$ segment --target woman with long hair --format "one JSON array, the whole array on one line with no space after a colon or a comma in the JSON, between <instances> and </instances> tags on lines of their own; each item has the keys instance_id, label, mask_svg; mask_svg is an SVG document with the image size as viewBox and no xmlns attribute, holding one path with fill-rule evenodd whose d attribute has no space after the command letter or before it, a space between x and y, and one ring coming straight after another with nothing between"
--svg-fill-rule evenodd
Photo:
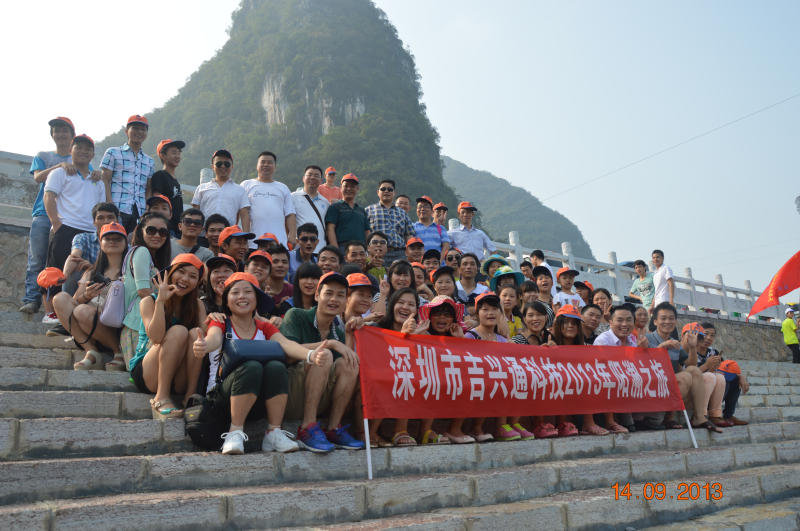
<instances>
[{"instance_id":1,"label":"woman with long hair","mask_svg":"<svg viewBox=\"0 0 800 531\"><path fill-rule=\"evenodd\" d=\"M108 327L99 322L99 308L103 306L108 293L109 283L121 277L123 260L128 251L127 234L124 228L117 223L109 223L100 229L100 248L95 264L83 274L74 297L63 291L57 294L53 300L54 309L62 325L69 331L76 343L86 350L85 358L73 366L75 370L93 370L102 369L102 356L98 352L96 344L99 343L113 351L114 359L105 369L115 371L124 371L125 367L119 344L119 329ZM103 281L98 283L99 277L103 277Z\"/></svg>"},{"instance_id":2,"label":"woman with long hair","mask_svg":"<svg viewBox=\"0 0 800 531\"><path fill-rule=\"evenodd\" d=\"M139 341L138 335L142 325L140 309L140 301L150 296L153 292L151 280L160 270L169 266L171 259L171 249L169 227L169 221L162 214L155 212L147 212L140 219L135 229L132 244L132 248L123 267L126 271L124 277L126 314L120 338L120 347L125 363L123 364L113 361L106 365L107 369L113 364L124 366L131 370L130 361L136 352Z\"/></svg>"},{"instance_id":3,"label":"woman with long hair","mask_svg":"<svg viewBox=\"0 0 800 531\"><path fill-rule=\"evenodd\" d=\"M203 290L204 294L201 298L204 304L207 315L213 313L222 312L222 296L224 289L224 284L225 280L235 273L237 268L236 260L229 256L221 253L205 262L206 272L203 284Z\"/></svg>"},{"instance_id":4,"label":"woman with long hair","mask_svg":"<svg viewBox=\"0 0 800 531\"><path fill-rule=\"evenodd\" d=\"M417 324L415 320L418 310L418 294L412 287L403 287L396 290L389 299L386 314L376 323L368 323L383 329L392 330L406 334L418 334L428 330L428 323L424 322ZM378 435L378 431L383 419L370 419L369 424L369 438L371 446L376 445L380 447L394 446L399 447L417 445L416 440L408 434L408 419L395 419L394 435L390 444Z\"/></svg>"},{"instance_id":5,"label":"woman with long hair","mask_svg":"<svg viewBox=\"0 0 800 531\"><path fill-rule=\"evenodd\" d=\"M374 296L372 310L374 312L386 312L388 305L388 301L394 293L396 291L403 288L409 288L414 289L416 294L414 269L408 261L403 260L399 260L389 267L386 280L381 281L379 288L380 292Z\"/></svg>"},{"instance_id":6,"label":"woman with long hair","mask_svg":"<svg viewBox=\"0 0 800 531\"><path fill-rule=\"evenodd\" d=\"M511 338L511 342L518 344L524 344L538 346L546 344L551 340L552 334L546 329L547 317L547 311L545 305L539 301L533 301L526 304L522 310L524 327L516 335Z\"/></svg>"},{"instance_id":7,"label":"woman with long hair","mask_svg":"<svg viewBox=\"0 0 800 531\"><path fill-rule=\"evenodd\" d=\"M602 313L601 322L595 331L595 334L599 335L604 332L610 330L609 313L613 303L613 298L609 291L604 288L596 288L592 294L592 302L601 308Z\"/></svg>"},{"instance_id":8,"label":"woman with long hair","mask_svg":"<svg viewBox=\"0 0 800 531\"><path fill-rule=\"evenodd\" d=\"M203 361L193 355L192 345L198 328L202 330L206 317L205 307L198 297L199 284L204 272L204 265L194 254L176 255L169 267L158 274L158 293L142 299L140 309L142 321L136 353L130 362L131 378L140 392L156 394L151 403L153 418L158 420L183 417L183 411L173 404L170 395L172 389L185 395L184 403L195 391Z\"/></svg>"},{"instance_id":9,"label":"woman with long hair","mask_svg":"<svg viewBox=\"0 0 800 531\"><path fill-rule=\"evenodd\" d=\"M316 264L311 262L307 262L300 265L294 275L293 292L293 296L289 301L293 308L309 309L317 305L315 299L315 295L319 281L323 273L322 269Z\"/></svg>"},{"instance_id":10,"label":"woman with long hair","mask_svg":"<svg viewBox=\"0 0 800 531\"><path fill-rule=\"evenodd\" d=\"M277 341L284 352L287 360L305 361L322 367L332 359L332 352L326 348L327 340L316 349L311 351L288 339L271 323L256 319L257 313L267 313L275 306L274 299L258 288L258 282L250 273L236 273L225 281L223 296L223 314L212 314L206 337L199 329L194 337L192 349L198 362L207 356L211 366L206 392L217 386L219 402L224 409L230 412L230 427L228 432L223 434L222 454L227 455L238 455L244 453L244 442L249 439L242 429L246 421L255 421L268 417L268 426L262 445L262 451L292 452L299 449L298 443L291 440L291 434L280 429L288 400L289 380L286 366L282 361L272 360L263 365L256 361L246 361L237 367L219 383L217 383L219 364L217 357L229 322L231 327L232 339L261 340Z\"/></svg>"}]
</instances>

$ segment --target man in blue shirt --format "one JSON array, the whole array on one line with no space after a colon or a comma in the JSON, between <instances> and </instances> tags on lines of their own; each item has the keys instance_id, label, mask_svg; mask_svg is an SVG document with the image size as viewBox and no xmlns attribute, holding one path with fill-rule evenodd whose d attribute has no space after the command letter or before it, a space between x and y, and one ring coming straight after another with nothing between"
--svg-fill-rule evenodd
<instances>
[{"instance_id":1,"label":"man in blue shirt","mask_svg":"<svg viewBox=\"0 0 800 531\"><path fill-rule=\"evenodd\" d=\"M384 179L379 182L377 194L380 202L367 206L366 211L372 231L381 231L388 236L388 251L385 256L385 260L390 264L397 260L406 259L405 253L406 243L409 239L415 236L415 230L406 212L394 204L396 187L394 181L390 179Z\"/></svg>"},{"instance_id":2,"label":"man in blue shirt","mask_svg":"<svg viewBox=\"0 0 800 531\"><path fill-rule=\"evenodd\" d=\"M449 235L453 246L459 248L463 254L473 253L481 259L484 255L484 249L488 250L490 254L495 252L496 248L486 234L473 226L472 221L474 214L477 209L470 201L462 201L458 207L458 216L461 223L458 228L449 231Z\"/></svg>"},{"instance_id":3,"label":"man in blue shirt","mask_svg":"<svg viewBox=\"0 0 800 531\"><path fill-rule=\"evenodd\" d=\"M413 224L417 237L421 239L424 244L425 252L432 250L438 250L441 256L445 256L450 247L450 238L446 229L437 224L433 220L433 203L430 197L423 196L417 199L416 211L419 221Z\"/></svg>"}]
</instances>

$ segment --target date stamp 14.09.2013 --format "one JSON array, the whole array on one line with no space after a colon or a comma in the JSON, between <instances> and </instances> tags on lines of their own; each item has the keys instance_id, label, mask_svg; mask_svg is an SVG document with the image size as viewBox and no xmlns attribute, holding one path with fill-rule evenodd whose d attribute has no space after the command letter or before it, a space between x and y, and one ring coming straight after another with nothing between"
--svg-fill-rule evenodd
<instances>
[{"instance_id":1,"label":"date stamp 14.09.2013","mask_svg":"<svg viewBox=\"0 0 800 531\"><path fill-rule=\"evenodd\" d=\"M677 491L673 492L669 492L667 486L663 483L645 483L642 487L641 493L632 492L630 483L622 484L617 483L612 486L616 500L622 499L641 498L648 500L656 499L663 500L667 498L679 500L696 500L700 499L711 500L721 500L723 496L722 484L718 483L707 483L703 484L693 483L681 483L677 485Z\"/></svg>"}]
</instances>

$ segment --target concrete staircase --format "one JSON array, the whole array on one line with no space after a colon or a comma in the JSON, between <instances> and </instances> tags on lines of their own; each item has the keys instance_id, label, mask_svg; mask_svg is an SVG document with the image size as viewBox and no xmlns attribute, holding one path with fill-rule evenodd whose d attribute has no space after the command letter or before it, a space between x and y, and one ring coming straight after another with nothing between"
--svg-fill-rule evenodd
<instances>
[{"instance_id":1,"label":"concrete staircase","mask_svg":"<svg viewBox=\"0 0 800 531\"><path fill-rule=\"evenodd\" d=\"M791 363L740 362L752 386L749 394L741 398L736 417L751 420L751 425L725 429L723 434L695 431L700 449L693 450L688 430L457 446L419 447L372 451L375 480L366 480L366 452L335 451L327 456L301 452L286 455L259 452L266 422L247 425L249 453L239 457L193 451L180 420L162 422L151 420L147 395L137 394L126 373L71 371L72 362L83 357L61 338L45 338L45 327L18 314L0 312L0 530L221 529L493 530L504 523L518 529L797 529L800 497L800 374ZM702 486L720 483L722 498L707 501ZM615 497L614 485L629 485L630 497ZM681 483L698 484L680 501ZM658 500L651 485L664 484L664 500Z\"/></svg>"}]
</instances>

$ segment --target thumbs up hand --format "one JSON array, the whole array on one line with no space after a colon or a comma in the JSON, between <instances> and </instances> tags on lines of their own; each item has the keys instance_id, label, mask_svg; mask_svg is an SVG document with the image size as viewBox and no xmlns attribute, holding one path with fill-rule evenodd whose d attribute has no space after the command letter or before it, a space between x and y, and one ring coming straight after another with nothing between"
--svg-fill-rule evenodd
<instances>
[{"instance_id":1,"label":"thumbs up hand","mask_svg":"<svg viewBox=\"0 0 800 531\"><path fill-rule=\"evenodd\" d=\"M327 360L332 358L332 354L330 350L326 348L329 340L326 340L312 353L311 358L313 363L318 366L324 366Z\"/></svg>"},{"instance_id":2,"label":"thumbs up hand","mask_svg":"<svg viewBox=\"0 0 800 531\"><path fill-rule=\"evenodd\" d=\"M207 353L206 349L207 345L204 334L201 328L197 327L197 338L193 345L193 351L196 357L203 357Z\"/></svg>"}]
</instances>

